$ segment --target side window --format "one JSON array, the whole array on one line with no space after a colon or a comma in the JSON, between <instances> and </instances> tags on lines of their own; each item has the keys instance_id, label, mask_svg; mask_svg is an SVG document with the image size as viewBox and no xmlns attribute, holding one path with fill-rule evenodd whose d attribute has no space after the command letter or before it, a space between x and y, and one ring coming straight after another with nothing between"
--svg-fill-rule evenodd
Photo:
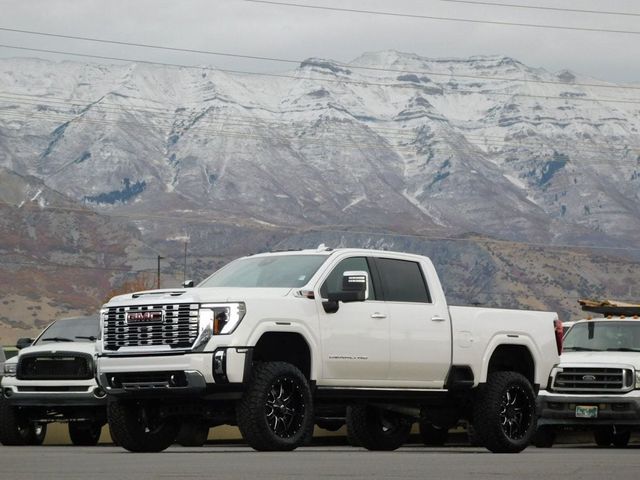
<instances>
[{"instance_id":1,"label":"side window","mask_svg":"<svg viewBox=\"0 0 640 480\"><path fill-rule=\"evenodd\" d=\"M376 298L367 259L364 257L353 257L342 260L329 275L323 284L320 289L320 293L323 298L327 298L328 291L335 292L340 292L342 289L342 281L344 272L351 271L363 271L367 272L369 279L368 293L367 300L371 300Z\"/></svg>"},{"instance_id":2,"label":"side window","mask_svg":"<svg viewBox=\"0 0 640 480\"><path fill-rule=\"evenodd\" d=\"M418 262L381 258L375 260L382 280L382 286L386 301L431 303L431 298Z\"/></svg>"}]
</instances>

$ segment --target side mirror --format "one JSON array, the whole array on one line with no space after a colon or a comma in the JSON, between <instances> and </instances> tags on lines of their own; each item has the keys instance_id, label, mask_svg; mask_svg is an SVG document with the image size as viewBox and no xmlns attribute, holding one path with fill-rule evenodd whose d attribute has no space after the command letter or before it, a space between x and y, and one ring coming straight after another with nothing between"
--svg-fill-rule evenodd
<instances>
[{"instance_id":1,"label":"side mirror","mask_svg":"<svg viewBox=\"0 0 640 480\"><path fill-rule=\"evenodd\" d=\"M187 280L181 284L185 288L190 288L194 287L194 281L192 280Z\"/></svg>"},{"instance_id":2,"label":"side mirror","mask_svg":"<svg viewBox=\"0 0 640 480\"><path fill-rule=\"evenodd\" d=\"M20 350L24 348L28 347L33 344L34 340L35 339L24 337L24 338L19 338L16 344L16 348Z\"/></svg>"},{"instance_id":3,"label":"side mirror","mask_svg":"<svg viewBox=\"0 0 640 480\"><path fill-rule=\"evenodd\" d=\"M364 271L348 271L343 273L342 291L336 292L329 292L327 301L322 303L326 313L334 313L338 311L340 301L347 303L364 301L368 295L368 274Z\"/></svg>"}]
</instances>

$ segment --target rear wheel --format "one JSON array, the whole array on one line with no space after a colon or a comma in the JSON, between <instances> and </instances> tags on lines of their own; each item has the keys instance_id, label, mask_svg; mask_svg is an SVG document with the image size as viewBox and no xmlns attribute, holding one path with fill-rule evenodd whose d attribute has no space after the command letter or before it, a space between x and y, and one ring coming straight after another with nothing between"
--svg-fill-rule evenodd
<instances>
[{"instance_id":1,"label":"rear wheel","mask_svg":"<svg viewBox=\"0 0 640 480\"><path fill-rule=\"evenodd\" d=\"M177 436L180 426L177 420L172 418L161 418L151 409L142 404L135 402L125 402L116 400L109 403L108 408L108 419L111 431L119 446L133 452L158 452L166 449L173 443Z\"/></svg>"},{"instance_id":2,"label":"rear wheel","mask_svg":"<svg viewBox=\"0 0 640 480\"><path fill-rule=\"evenodd\" d=\"M68 424L69 435L73 444L79 446L94 446L98 444L102 429L102 424L94 422L72 422Z\"/></svg>"},{"instance_id":3,"label":"rear wheel","mask_svg":"<svg viewBox=\"0 0 640 480\"><path fill-rule=\"evenodd\" d=\"M30 422L27 415L18 408L11 405L3 398L0 395L0 443L8 446L12 445L16 446L23 445L41 445L46 435L47 428L46 424Z\"/></svg>"},{"instance_id":4,"label":"rear wheel","mask_svg":"<svg viewBox=\"0 0 640 480\"><path fill-rule=\"evenodd\" d=\"M535 399L535 394L529 381L522 375L516 372L502 371L491 373L487 379L487 383L480 388L474 402L473 424L484 446L494 453L518 453L528 446L536 430Z\"/></svg>"},{"instance_id":5,"label":"rear wheel","mask_svg":"<svg viewBox=\"0 0 640 480\"><path fill-rule=\"evenodd\" d=\"M313 401L308 381L299 369L293 365L283 362L264 362L253 369L252 378L242 398L237 405L237 423L243 437L252 448L261 451L290 451L302 445L311 438L314 424L314 416Z\"/></svg>"},{"instance_id":6,"label":"rear wheel","mask_svg":"<svg viewBox=\"0 0 640 480\"><path fill-rule=\"evenodd\" d=\"M406 417L397 413L366 405L354 405L347 408L346 421L349 438L358 445L370 450L390 451L398 448L406 442L410 433L412 422Z\"/></svg>"},{"instance_id":7,"label":"rear wheel","mask_svg":"<svg viewBox=\"0 0 640 480\"><path fill-rule=\"evenodd\" d=\"M209 430L209 426L206 424L202 424L195 421L189 421L182 424L176 440L179 445L187 447L199 447L204 445L207 441Z\"/></svg>"},{"instance_id":8,"label":"rear wheel","mask_svg":"<svg viewBox=\"0 0 640 480\"><path fill-rule=\"evenodd\" d=\"M419 428L421 437L424 444L428 446L442 446L446 443L448 436L448 429L446 428L437 426L432 423L425 420L421 420L419 424Z\"/></svg>"}]
</instances>

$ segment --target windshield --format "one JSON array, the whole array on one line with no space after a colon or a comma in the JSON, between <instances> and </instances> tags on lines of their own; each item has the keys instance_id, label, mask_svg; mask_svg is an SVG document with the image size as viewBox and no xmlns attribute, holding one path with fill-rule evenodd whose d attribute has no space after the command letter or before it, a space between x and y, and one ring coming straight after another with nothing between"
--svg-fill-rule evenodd
<instances>
[{"instance_id":1,"label":"windshield","mask_svg":"<svg viewBox=\"0 0 640 480\"><path fill-rule=\"evenodd\" d=\"M276 255L265 257L250 257L237 260L229 264L202 282L198 287L252 287L275 288L295 288L304 286L328 257L324 255Z\"/></svg>"},{"instance_id":2,"label":"windshield","mask_svg":"<svg viewBox=\"0 0 640 480\"><path fill-rule=\"evenodd\" d=\"M95 342L99 331L99 323L98 316L90 316L86 317L81 317L56 320L41 334L34 344L44 344L56 342L67 342L71 341L78 342Z\"/></svg>"},{"instance_id":3,"label":"windshield","mask_svg":"<svg viewBox=\"0 0 640 480\"><path fill-rule=\"evenodd\" d=\"M591 321L577 323L569 330L564 338L564 342L563 351L640 351L640 322L634 321Z\"/></svg>"}]
</instances>

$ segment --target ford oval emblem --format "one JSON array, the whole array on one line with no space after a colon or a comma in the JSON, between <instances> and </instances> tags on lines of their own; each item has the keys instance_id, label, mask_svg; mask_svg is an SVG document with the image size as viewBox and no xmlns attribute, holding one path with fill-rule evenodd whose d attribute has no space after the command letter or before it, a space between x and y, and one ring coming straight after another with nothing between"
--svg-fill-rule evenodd
<instances>
[{"instance_id":1,"label":"ford oval emblem","mask_svg":"<svg viewBox=\"0 0 640 480\"><path fill-rule=\"evenodd\" d=\"M582 378L582 380L587 381L595 381L596 379L596 377L592 375L584 375Z\"/></svg>"}]
</instances>

